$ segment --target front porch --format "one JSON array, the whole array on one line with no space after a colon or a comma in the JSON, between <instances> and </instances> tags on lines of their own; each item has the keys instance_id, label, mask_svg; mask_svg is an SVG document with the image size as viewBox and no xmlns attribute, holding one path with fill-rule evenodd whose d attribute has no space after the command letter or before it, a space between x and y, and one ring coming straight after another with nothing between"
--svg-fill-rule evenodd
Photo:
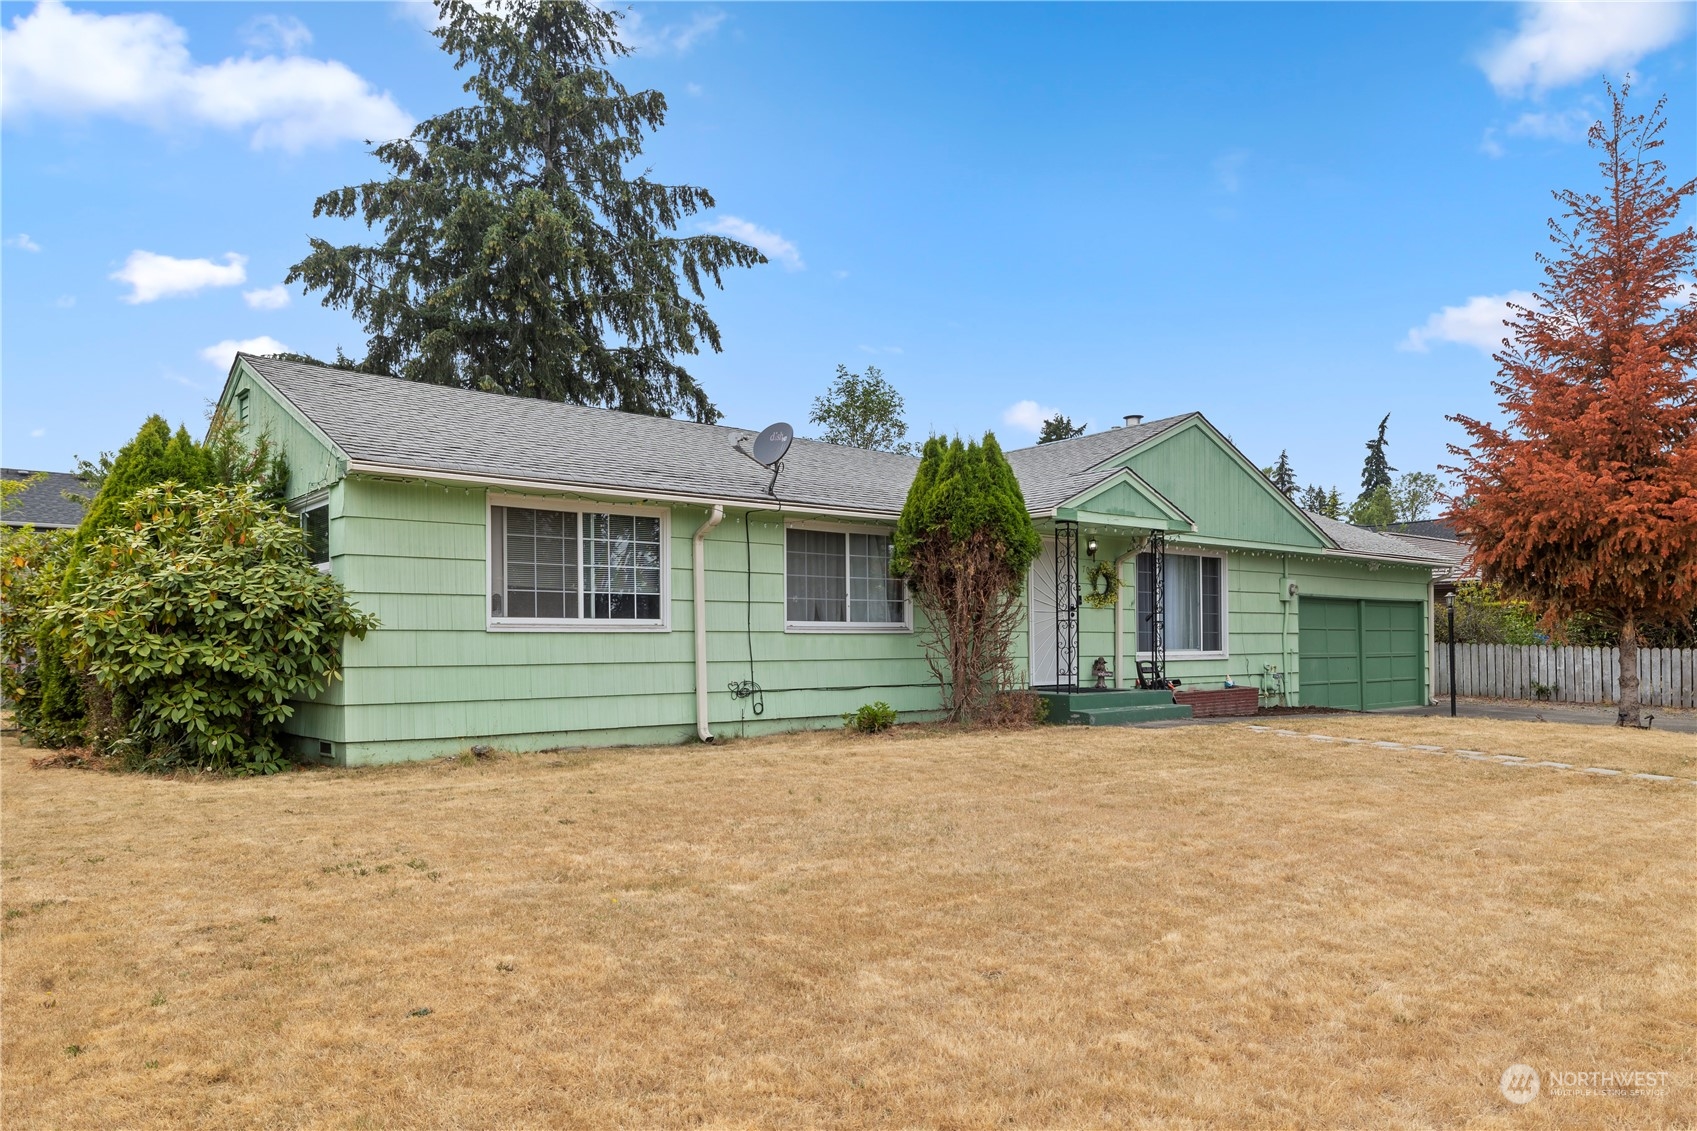
<instances>
[{"instance_id":1,"label":"front porch","mask_svg":"<svg viewBox=\"0 0 1697 1131\"><path fill-rule=\"evenodd\" d=\"M1057 690L1035 689L1048 706L1047 721L1052 724L1099 726L1129 725L1160 720L1192 718L1193 708L1175 703L1172 692L1164 690L1107 690L1085 689Z\"/></svg>"}]
</instances>

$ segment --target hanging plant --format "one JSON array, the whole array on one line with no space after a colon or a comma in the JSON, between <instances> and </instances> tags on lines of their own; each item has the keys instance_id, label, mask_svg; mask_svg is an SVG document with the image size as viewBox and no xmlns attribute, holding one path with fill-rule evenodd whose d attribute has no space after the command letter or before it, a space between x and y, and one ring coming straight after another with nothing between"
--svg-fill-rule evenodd
<instances>
[{"instance_id":1,"label":"hanging plant","mask_svg":"<svg viewBox=\"0 0 1697 1131\"><path fill-rule=\"evenodd\" d=\"M1091 566L1086 575L1088 587L1082 598L1085 604L1094 609L1106 609L1115 607L1119 601L1122 584L1118 571L1112 563L1104 560L1096 562Z\"/></svg>"}]
</instances>

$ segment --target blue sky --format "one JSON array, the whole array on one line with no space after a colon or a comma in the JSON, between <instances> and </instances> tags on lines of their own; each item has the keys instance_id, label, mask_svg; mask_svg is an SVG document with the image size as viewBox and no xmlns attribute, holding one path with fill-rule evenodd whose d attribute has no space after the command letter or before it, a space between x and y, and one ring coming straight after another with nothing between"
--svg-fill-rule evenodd
<instances>
[{"instance_id":1,"label":"blue sky","mask_svg":"<svg viewBox=\"0 0 1697 1131\"><path fill-rule=\"evenodd\" d=\"M1100 429L1129 412L1155 417L1199 408L1260 463L1288 448L1301 479L1355 489L1366 439L1388 411L1393 465L1430 471L1459 434L1445 414L1493 412L1490 358L1504 295L1536 288L1551 189L1597 183L1582 132L1601 106L1603 78L1633 72L1641 108L1668 94L1670 171L1681 180L1697 172L1693 5L1382 5L669 4L630 8L622 80L666 92L670 119L646 150L657 177L708 186L721 207L699 223L750 235L773 259L709 298L726 350L690 364L731 423L755 427L783 418L799 426L838 365L878 365L905 395L914 431L995 431L1010 448L1031 442L1040 411L1057 408ZM422 6L402 4L5 4L0 360L5 464L56 469L122 443L151 411L198 428L235 343L264 339L321 356L364 348L351 319L279 284L311 234L354 236L310 217L317 193L377 174L362 139L387 136L464 98Z\"/></svg>"}]
</instances>

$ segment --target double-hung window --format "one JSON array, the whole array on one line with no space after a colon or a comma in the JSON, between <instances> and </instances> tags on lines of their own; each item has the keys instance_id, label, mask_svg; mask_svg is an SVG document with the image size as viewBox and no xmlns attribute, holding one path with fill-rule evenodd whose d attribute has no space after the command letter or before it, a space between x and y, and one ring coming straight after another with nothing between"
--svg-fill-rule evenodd
<instances>
[{"instance_id":1,"label":"double-hung window","mask_svg":"<svg viewBox=\"0 0 1697 1131\"><path fill-rule=\"evenodd\" d=\"M1165 558L1162 610L1165 632L1165 649L1169 654L1183 652L1220 653L1225 651L1224 559L1218 556L1168 553ZM1147 617L1154 606L1154 563L1151 554L1139 554L1137 558L1137 583L1135 613L1138 624L1138 651L1146 653L1154 651L1153 623Z\"/></svg>"},{"instance_id":2,"label":"double-hung window","mask_svg":"<svg viewBox=\"0 0 1697 1131\"><path fill-rule=\"evenodd\" d=\"M490 508L490 625L524 628L569 627L664 627L666 622L665 577L665 522L663 513L628 509L579 509L493 504Z\"/></svg>"},{"instance_id":3,"label":"double-hung window","mask_svg":"<svg viewBox=\"0 0 1697 1131\"><path fill-rule=\"evenodd\" d=\"M908 628L905 583L890 575L891 539L888 534L792 525L786 529L785 599L787 628L798 630L833 630L890 631Z\"/></svg>"}]
</instances>

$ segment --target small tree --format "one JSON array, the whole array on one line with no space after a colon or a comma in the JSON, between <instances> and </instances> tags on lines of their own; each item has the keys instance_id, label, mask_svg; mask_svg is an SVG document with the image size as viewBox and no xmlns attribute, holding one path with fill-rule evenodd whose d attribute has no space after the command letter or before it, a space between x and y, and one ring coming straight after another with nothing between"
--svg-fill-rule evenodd
<instances>
[{"instance_id":1,"label":"small tree","mask_svg":"<svg viewBox=\"0 0 1697 1131\"><path fill-rule=\"evenodd\" d=\"M1065 415L1058 410L1054 415L1044 421L1037 442L1043 444L1070 439L1083 435L1087 429L1085 424L1075 424Z\"/></svg>"},{"instance_id":2,"label":"small tree","mask_svg":"<svg viewBox=\"0 0 1697 1131\"><path fill-rule=\"evenodd\" d=\"M69 655L121 704L130 747L198 767L243 772L274 772L283 762L278 730L294 711L288 700L312 695L339 676L343 637L361 637L378 622L353 608L339 583L310 564L299 525L282 507L263 501L252 486L220 486L198 491L168 484L143 490L123 505L123 521L92 540L68 598L46 610L46 623L66 639Z\"/></svg>"},{"instance_id":3,"label":"small tree","mask_svg":"<svg viewBox=\"0 0 1697 1131\"><path fill-rule=\"evenodd\" d=\"M1296 477L1286 451L1282 449L1279 458L1273 466L1261 469L1263 473L1277 489L1288 497L1295 499L1298 487Z\"/></svg>"},{"instance_id":4,"label":"small tree","mask_svg":"<svg viewBox=\"0 0 1697 1131\"><path fill-rule=\"evenodd\" d=\"M1388 491L1392 486L1390 472L1397 470L1389 465L1385 450L1388 443L1386 436L1389 416L1387 413L1378 427L1376 438L1366 443L1368 454L1365 460L1362 475L1362 489L1357 501L1369 499L1377 490L1382 488Z\"/></svg>"},{"instance_id":5,"label":"small tree","mask_svg":"<svg viewBox=\"0 0 1697 1131\"><path fill-rule=\"evenodd\" d=\"M1389 488L1381 486L1349 506L1347 514L1348 521L1354 525L1366 527L1380 527L1392 525L1397 519L1396 505Z\"/></svg>"},{"instance_id":6,"label":"small tree","mask_svg":"<svg viewBox=\"0 0 1697 1131\"><path fill-rule=\"evenodd\" d=\"M1420 521L1427 518L1433 506L1438 500L1441 483L1436 475L1425 472L1410 472L1399 476L1389 493L1393 504L1396 523L1406 523Z\"/></svg>"},{"instance_id":7,"label":"small tree","mask_svg":"<svg viewBox=\"0 0 1697 1131\"><path fill-rule=\"evenodd\" d=\"M905 441L908 428L904 417L905 403L903 397L875 366L868 366L864 375L851 372L839 363L835 380L826 392L814 400L810 421L826 429L820 438L828 443L912 455L915 446Z\"/></svg>"},{"instance_id":8,"label":"small tree","mask_svg":"<svg viewBox=\"0 0 1697 1131\"><path fill-rule=\"evenodd\" d=\"M1485 581L1532 605L1549 627L1578 614L1592 614L1619 630L1620 723L1640 723L1637 661L1639 629L1647 623L1688 617L1697 605L1697 303L1683 289L1697 264L1697 231L1677 221L1683 200L1697 192L1697 180L1670 187L1659 157L1665 99L1647 116L1627 113L1628 88L1609 88L1611 115L1589 130L1590 146L1601 153L1602 193L1556 192L1564 217L1550 222L1554 256L1539 256L1545 281L1534 304L1514 308L1493 388L1501 397L1506 426L1455 415L1473 442L1450 450L1463 458L1458 496L1449 514Z\"/></svg>"},{"instance_id":9,"label":"small tree","mask_svg":"<svg viewBox=\"0 0 1697 1131\"><path fill-rule=\"evenodd\" d=\"M1013 686L1011 643L1017 629L1026 572L1041 547L1016 477L992 434L986 433L981 444L932 437L928 440L896 530L893 567L906 581L927 621L922 643L951 721L962 722L985 718L998 692Z\"/></svg>"}]
</instances>

